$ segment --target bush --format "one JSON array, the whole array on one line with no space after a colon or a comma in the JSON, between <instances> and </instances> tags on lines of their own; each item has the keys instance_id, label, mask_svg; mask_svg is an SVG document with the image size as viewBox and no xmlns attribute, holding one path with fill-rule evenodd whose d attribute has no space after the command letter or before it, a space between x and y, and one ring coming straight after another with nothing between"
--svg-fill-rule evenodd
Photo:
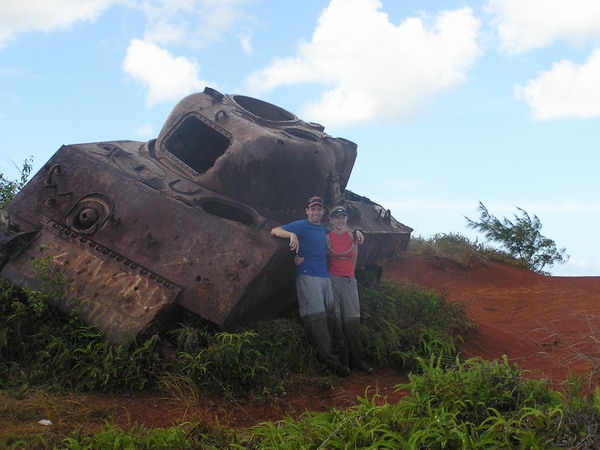
<instances>
[{"instance_id":1,"label":"bush","mask_svg":"<svg viewBox=\"0 0 600 450\"><path fill-rule=\"evenodd\" d=\"M433 354L440 355L453 361L457 351L457 344L472 325L468 320L463 306L452 302L448 302L445 298L411 283L382 282L378 287L360 287L361 309L364 319L361 326L361 344L367 357L380 364L389 364L398 368L413 369L417 367L416 357L428 357Z\"/></svg>"},{"instance_id":2,"label":"bush","mask_svg":"<svg viewBox=\"0 0 600 450\"><path fill-rule=\"evenodd\" d=\"M595 416L586 415L586 427L576 423L560 395L550 389L544 380L527 380L518 368L504 360L500 362L487 362L480 359L473 359L450 366L440 364L438 359L433 357L428 360L420 360L421 374L411 374L407 384L397 387L411 392L394 405L380 403L378 396L359 399L359 403L345 411L334 410L322 413L306 412L299 420L287 419L276 423L265 423L253 428L248 448L499 448L596 448L600 438L598 431L589 427ZM581 400L588 406L594 400Z\"/></svg>"},{"instance_id":3,"label":"bush","mask_svg":"<svg viewBox=\"0 0 600 450\"><path fill-rule=\"evenodd\" d=\"M280 395L285 392L284 380L292 380L298 375L307 375L320 376L321 370L315 359L314 351L308 343L301 325L299 321L283 318L255 323L252 327L234 332L221 332L194 317L187 315L184 320L177 328L170 332L176 355L170 377L165 380L171 390L180 391L196 391L198 387L223 393L234 397L254 395L259 396ZM182 389L182 385L188 386Z\"/></svg>"},{"instance_id":4,"label":"bush","mask_svg":"<svg viewBox=\"0 0 600 450\"><path fill-rule=\"evenodd\" d=\"M156 371L160 363L155 350L156 336L138 345L133 343L116 346L111 345L103 338L103 333L81 322L76 313L64 314L55 307L56 303L52 297L30 289L15 289L6 280L0 279L0 387L39 385L52 389L97 390L144 389L153 384Z\"/></svg>"}]
</instances>

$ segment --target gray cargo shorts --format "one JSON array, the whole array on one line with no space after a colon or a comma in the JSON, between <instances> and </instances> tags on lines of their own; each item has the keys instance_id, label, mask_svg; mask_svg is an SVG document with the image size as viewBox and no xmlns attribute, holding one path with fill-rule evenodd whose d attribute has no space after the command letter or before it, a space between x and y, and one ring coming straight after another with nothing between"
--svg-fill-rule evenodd
<instances>
[{"instance_id":1,"label":"gray cargo shorts","mask_svg":"<svg viewBox=\"0 0 600 450\"><path fill-rule=\"evenodd\" d=\"M296 284L300 317L304 318L308 316L320 316L325 317L335 313L335 306L333 292L330 278L326 277L320 277L305 275L298 275L296 278Z\"/></svg>"},{"instance_id":2,"label":"gray cargo shorts","mask_svg":"<svg viewBox=\"0 0 600 450\"><path fill-rule=\"evenodd\" d=\"M339 312L340 318L360 318L360 306L357 285L357 281L355 277L337 276L331 274L331 280L336 308Z\"/></svg>"}]
</instances>

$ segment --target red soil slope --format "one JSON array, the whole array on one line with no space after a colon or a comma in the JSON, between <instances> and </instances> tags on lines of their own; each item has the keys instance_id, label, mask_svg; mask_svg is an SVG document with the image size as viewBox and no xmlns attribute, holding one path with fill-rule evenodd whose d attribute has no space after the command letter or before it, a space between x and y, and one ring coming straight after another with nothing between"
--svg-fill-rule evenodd
<instances>
[{"instance_id":1,"label":"red soil slope","mask_svg":"<svg viewBox=\"0 0 600 450\"><path fill-rule=\"evenodd\" d=\"M467 270L445 260L415 256L388 262L385 266L384 279L411 282L445 295L449 300L464 302L468 316L479 328L468 337L462 350L467 357L480 356L490 361L505 355L524 369L529 370L532 377L550 379L558 389L571 373L587 376L600 361L600 277L547 277L514 267L491 263L487 265L477 264ZM276 402L263 405L241 404L224 396L209 396L201 399L202 409L189 410L182 404L158 395L95 398L94 402L103 404L112 411L119 424L125 425L137 422L149 427L168 426L180 421L204 419L208 422L217 421L227 427L246 427L268 420L276 421L288 416L297 417L306 411L325 411L335 407L346 408L356 404L357 396L378 394L381 401L393 402L406 393L396 391L396 386L407 381L402 375L383 367L375 367L375 373L371 376L355 370L338 386L288 387L287 394ZM589 381L598 384L598 378Z\"/></svg>"},{"instance_id":2,"label":"red soil slope","mask_svg":"<svg viewBox=\"0 0 600 450\"><path fill-rule=\"evenodd\" d=\"M529 371L531 377L546 378L558 385L566 380L570 373L587 376L593 368L600 363L600 277L556 277L539 275L530 271L495 263L484 264L476 263L467 270L451 262L431 257L411 257L389 262L384 269L384 279L405 280L446 295L449 300L464 302L469 319L477 325L479 331L469 336L462 349L466 356L479 356L491 360L507 355L510 361Z\"/></svg>"}]
</instances>

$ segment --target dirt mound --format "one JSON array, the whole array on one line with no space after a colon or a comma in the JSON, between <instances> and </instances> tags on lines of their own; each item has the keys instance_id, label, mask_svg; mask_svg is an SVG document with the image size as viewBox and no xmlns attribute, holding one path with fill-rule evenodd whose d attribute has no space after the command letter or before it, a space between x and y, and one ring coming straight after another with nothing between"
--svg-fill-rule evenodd
<instances>
[{"instance_id":1,"label":"dirt mound","mask_svg":"<svg viewBox=\"0 0 600 450\"><path fill-rule=\"evenodd\" d=\"M404 257L387 263L383 275L384 279L411 282L445 295L451 301L464 302L468 316L479 328L467 338L462 350L467 357L480 356L487 360L494 360L505 355L535 378L549 378L557 388L567 379L569 373L587 375L600 358L600 277L547 277L525 270L500 264L476 264L466 269L446 260L422 257ZM317 385L287 388L287 394L273 403L264 405L242 404L223 396L203 397L204 410L191 412L185 407L161 396L97 398L93 401L104 403L113 413L121 426L137 422L151 428L171 425L181 421L202 420L233 428L251 426L267 420L276 421L288 416L296 418L306 411L326 411L332 408L346 408L356 404L357 396L378 394L381 401L394 402L406 393L396 391L395 386L408 380L389 368L376 367L375 374L369 375L355 371L338 386Z\"/></svg>"},{"instance_id":2,"label":"dirt mound","mask_svg":"<svg viewBox=\"0 0 600 450\"><path fill-rule=\"evenodd\" d=\"M462 350L467 357L480 356L487 360L494 360L506 354L510 361L529 371L532 377L550 379L556 386L568 379L569 373L586 376L600 359L600 277L559 277L545 276L511 266L495 263L473 263L471 267L465 268L447 260L431 257L414 256L393 261L386 264L383 277L390 280L406 280L445 295L449 300L464 302L469 319L477 325L478 331L468 337Z\"/></svg>"}]
</instances>

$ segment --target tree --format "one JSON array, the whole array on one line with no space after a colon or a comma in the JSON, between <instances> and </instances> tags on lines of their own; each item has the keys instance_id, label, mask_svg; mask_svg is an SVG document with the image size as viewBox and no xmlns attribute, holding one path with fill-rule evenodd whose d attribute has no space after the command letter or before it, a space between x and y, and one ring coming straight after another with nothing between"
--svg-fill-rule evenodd
<instances>
[{"instance_id":1,"label":"tree","mask_svg":"<svg viewBox=\"0 0 600 450\"><path fill-rule=\"evenodd\" d=\"M514 223L505 217L501 220L490 214L482 202L479 202L480 220L474 221L465 216L469 228L482 232L487 239L501 244L509 254L525 262L530 269L538 273L547 274L543 271L544 267L568 261L569 256L565 254L565 248L557 249L554 241L541 235L542 223L536 215L531 215L521 208L517 207L521 214L520 216L514 215Z\"/></svg>"},{"instance_id":2,"label":"tree","mask_svg":"<svg viewBox=\"0 0 600 450\"><path fill-rule=\"evenodd\" d=\"M21 169L20 180L9 180L5 178L3 173L0 173L0 208L4 208L24 186L26 184L32 169L33 156L24 161Z\"/></svg>"}]
</instances>

